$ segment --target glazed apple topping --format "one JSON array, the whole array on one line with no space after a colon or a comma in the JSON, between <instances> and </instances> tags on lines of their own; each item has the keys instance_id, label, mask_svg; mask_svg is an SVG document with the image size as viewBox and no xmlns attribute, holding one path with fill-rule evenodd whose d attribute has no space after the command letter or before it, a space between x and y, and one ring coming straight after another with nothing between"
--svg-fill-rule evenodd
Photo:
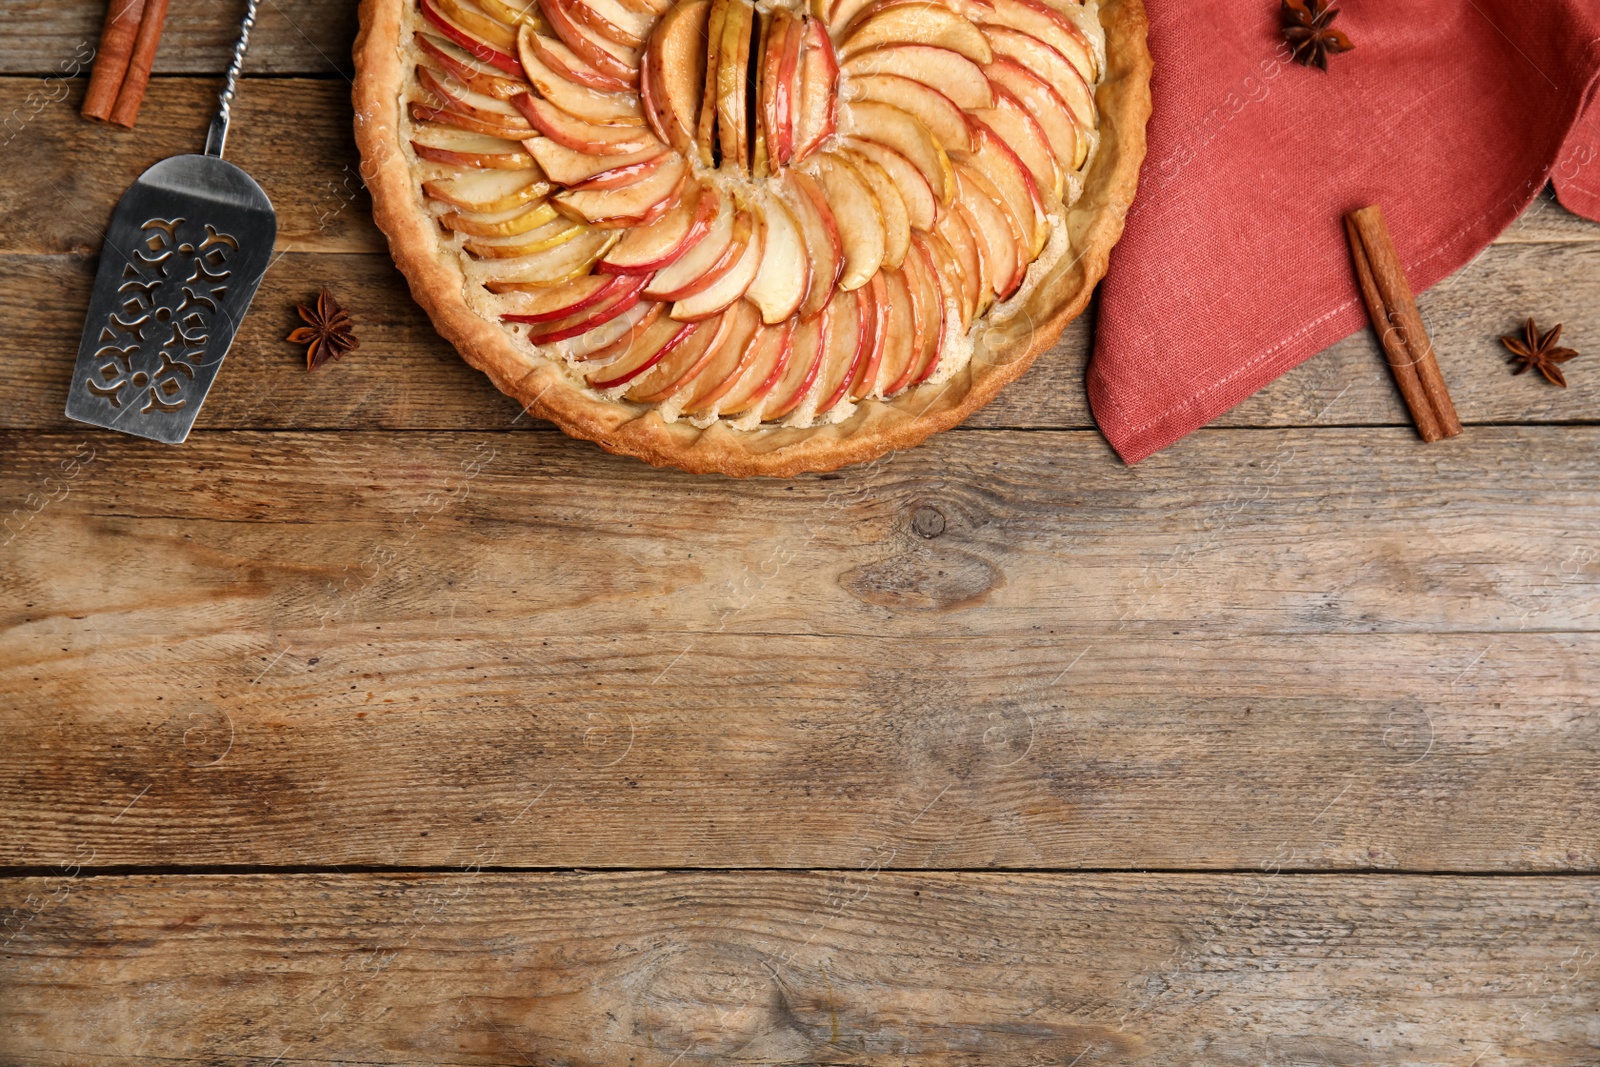
<instances>
[{"instance_id":1,"label":"glazed apple topping","mask_svg":"<svg viewBox=\"0 0 1600 1067\"><path fill-rule=\"evenodd\" d=\"M477 309L602 396L706 424L721 419L740 429L838 420L869 399L887 399L950 376L971 353L974 332L1026 292L1030 277L1064 253L1063 211L1076 200L1095 144L1103 44L1092 0L681 0L415 0L405 117L421 193L440 225L442 247L459 258Z\"/></svg>"}]
</instances>

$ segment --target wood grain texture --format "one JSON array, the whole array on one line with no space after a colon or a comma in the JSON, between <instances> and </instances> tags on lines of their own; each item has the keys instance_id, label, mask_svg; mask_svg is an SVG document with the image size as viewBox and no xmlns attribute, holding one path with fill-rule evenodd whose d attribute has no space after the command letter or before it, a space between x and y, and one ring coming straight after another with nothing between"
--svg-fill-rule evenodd
<instances>
[{"instance_id":1,"label":"wood grain texture","mask_svg":"<svg viewBox=\"0 0 1600 1067\"><path fill-rule=\"evenodd\" d=\"M45 879L0 884L0 899L29 920L0 956L0 1055L16 1067L159 1058L178 1064L446 1063L463 1065L880 1064L922 1065L1219 1064L1552 1067L1589 1063L1600 1039L1597 880L1289 876L1270 871L1225 877L899 874L878 869L867 846L858 869L839 873L504 875L475 868L495 851L488 836L478 857L459 873L391 878L352 876Z\"/></svg>"},{"instance_id":2,"label":"wood grain texture","mask_svg":"<svg viewBox=\"0 0 1600 1067\"><path fill-rule=\"evenodd\" d=\"M341 0L272 0L261 5L245 68L248 74L351 74L351 46L357 29L357 5ZM0 75L56 75L69 70L72 58L90 54L99 39L103 5L55 0L0 0L0 17L7 31L0 38ZM226 69L243 15L244 3L175 4L163 34L154 72L161 74L222 74Z\"/></svg>"},{"instance_id":3,"label":"wood grain texture","mask_svg":"<svg viewBox=\"0 0 1600 1067\"><path fill-rule=\"evenodd\" d=\"M851 855L870 826L899 825L908 865L1254 867L1287 843L1298 866L1556 870L1600 867L1600 738L1573 699L1600 690L1595 655L1600 619L1600 429L1490 428L1425 453L1400 430L1209 431L1130 471L1091 433L962 432L848 475L748 485L650 470L553 434L199 434L181 451L96 435L8 435L0 691L20 732L0 774L0 854L9 866L49 866L87 846L102 864L453 864L463 835L538 809L505 837L507 861L522 865L832 865Z\"/></svg>"},{"instance_id":4,"label":"wood grain texture","mask_svg":"<svg viewBox=\"0 0 1600 1067\"><path fill-rule=\"evenodd\" d=\"M8 158L28 160L28 166L9 168L0 184L0 253L95 255L101 244L101 232L123 192L145 169L166 157L202 151L221 80L163 78L152 82L135 131L86 122L76 114L87 80L53 83L36 79L0 78L0 125ZM327 252L382 252L387 249L373 223L352 134L348 84L342 80L248 80L244 83L235 102L227 157L256 178L273 202L279 218L278 249Z\"/></svg>"}]
</instances>

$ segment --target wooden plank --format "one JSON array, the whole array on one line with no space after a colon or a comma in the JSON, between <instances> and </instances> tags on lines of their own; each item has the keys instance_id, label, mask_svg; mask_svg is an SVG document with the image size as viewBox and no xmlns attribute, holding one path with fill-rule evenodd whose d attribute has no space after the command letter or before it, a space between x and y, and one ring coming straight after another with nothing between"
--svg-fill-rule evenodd
<instances>
[{"instance_id":1,"label":"wooden plank","mask_svg":"<svg viewBox=\"0 0 1600 1067\"><path fill-rule=\"evenodd\" d=\"M214 111L220 82L207 79L160 79L152 83L135 132L83 121L78 113L87 79L59 83L9 78L0 80L0 108L8 158L27 160L27 167L13 167L0 191L0 253L93 255L99 251L102 230L123 190L147 167L166 157L200 151ZM279 217L279 248L322 252L383 251L387 248L371 220L370 202L362 185L352 131L348 84L342 80L249 80L236 98L228 158L251 174L271 197Z\"/></svg>"},{"instance_id":2,"label":"wooden plank","mask_svg":"<svg viewBox=\"0 0 1600 1067\"><path fill-rule=\"evenodd\" d=\"M1351 1064L1563 1067L1592 1061L1600 992L1596 879L1285 876L1271 870L1229 877L899 874L881 870L870 837L855 870L832 873L499 874L469 868L445 875L47 879L0 883L0 897L28 921L5 949L0 1017L7 1063L24 1067L157 1057L165 1062L232 1065L363 1063L638 1065L761 1064ZM469 866L495 854L488 835Z\"/></svg>"},{"instance_id":3,"label":"wooden plank","mask_svg":"<svg viewBox=\"0 0 1600 1067\"><path fill-rule=\"evenodd\" d=\"M506 426L517 410L440 340L385 255L290 255L276 261L197 425L211 429L469 429ZM1571 389L1557 389L1535 376L1512 377L1496 338L1517 326L1517 314L1535 311L1547 324L1565 320L1571 343L1587 348L1592 336L1600 346L1600 247L1545 245L1498 246L1460 277L1423 299L1458 408L1468 424L1592 422L1600 405L1600 347L1593 350L1594 371L1581 359L1568 366ZM11 256L0 279L0 311L12 325L13 403L0 410L0 428L63 429L73 425L61 414L92 281L93 260L76 256ZM1410 425L1371 332L1362 332L1309 361L1217 421L1218 426ZM1089 321L1083 318L1017 383L969 421L971 428L1092 428L1082 381L1089 348ZM292 305L313 297L319 284L328 284L354 316L364 347L352 357L315 375L306 375L299 351L282 340L297 321ZM42 306L37 295L44 290L58 295Z\"/></svg>"},{"instance_id":4,"label":"wooden plank","mask_svg":"<svg viewBox=\"0 0 1600 1067\"><path fill-rule=\"evenodd\" d=\"M351 48L357 28L357 5L340 0L274 0L261 6L246 63L248 74L351 73ZM104 3L63 3L46 0L10 0L4 5L5 34L0 36L0 74L56 76L69 73L97 46L104 17ZM227 67L243 14L243 3L174 4L166 22L155 68L157 74L221 74Z\"/></svg>"},{"instance_id":5,"label":"wooden plank","mask_svg":"<svg viewBox=\"0 0 1600 1067\"><path fill-rule=\"evenodd\" d=\"M178 450L97 434L5 436L0 705L14 709L0 783L0 863L43 867L91 847L99 864L449 864L463 826L492 828L508 862L531 865L840 865L868 832L896 833L909 865L1252 868L1298 834L1318 841L1294 865L1509 870L1600 869L1600 726L1573 701L1600 688L1599 429L1503 428L1424 450L1399 430L1212 431L1133 471L1113 465L1093 433L962 433L844 476L742 484L655 471L552 434L202 434Z\"/></svg>"}]
</instances>

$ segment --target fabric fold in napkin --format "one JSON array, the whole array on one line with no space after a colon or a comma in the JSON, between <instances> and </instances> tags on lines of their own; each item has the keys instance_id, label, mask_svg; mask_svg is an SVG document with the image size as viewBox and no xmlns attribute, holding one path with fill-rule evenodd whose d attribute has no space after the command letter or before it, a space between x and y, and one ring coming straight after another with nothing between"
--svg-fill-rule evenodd
<instances>
[{"instance_id":1,"label":"fabric fold in napkin","mask_svg":"<svg viewBox=\"0 0 1600 1067\"><path fill-rule=\"evenodd\" d=\"M1341 0L1335 24L1355 41L1355 51L1330 57L1330 73L1292 63L1282 38L1279 0L1150 0L1154 109L1139 192L1102 288L1097 340L1086 383L1100 429L1125 460L1134 464L1203 425L1309 357L1367 325L1341 221L1346 210L1381 203L1414 288L1430 287L1464 265L1522 213L1551 179L1565 207L1600 222L1600 0Z\"/></svg>"}]
</instances>

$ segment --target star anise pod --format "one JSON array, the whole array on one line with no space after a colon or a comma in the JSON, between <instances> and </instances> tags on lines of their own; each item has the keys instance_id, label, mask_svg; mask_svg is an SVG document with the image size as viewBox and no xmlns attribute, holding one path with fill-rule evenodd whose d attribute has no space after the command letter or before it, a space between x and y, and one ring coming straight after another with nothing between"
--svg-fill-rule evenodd
<instances>
[{"instance_id":1,"label":"star anise pod","mask_svg":"<svg viewBox=\"0 0 1600 1067\"><path fill-rule=\"evenodd\" d=\"M1283 33L1292 50L1293 58L1305 66L1316 66L1327 72L1329 56L1352 50L1356 46L1343 31L1332 28L1331 24L1339 13L1339 9L1329 7L1329 0L1283 0Z\"/></svg>"},{"instance_id":2,"label":"star anise pod","mask_svg":"<svg viewBox=\"0 0 1600 1067\"><path fill-rule=\"evenodd\" d=\"M307 368L310 372L330 360L338 361L344 354L359 348L359 340L355 335L350 317L326 288L322 288L314 307L297 305L298 313L307 325L294 330L286 340L291 343L307 345Z\"/></svg>"},{"instance_id":3,"label":"star anise pod","mask_svg":"<svg viewBox=\"0 0 1600 1067\"><path fill-rule=\"evenodd\" d=\"M1513 354L1509 362L1518 365L1513 373L1519 375L1530 369L1536 369L1550 382L1563 388L1568 385L1558 365L1580 355L1576 350L1557 346L1563 328L1560 323L1542 336L1534 319L1529 318L1522 336L1512 335L1501 337L1502 344Z\"/></svg>"}]
</instances>

